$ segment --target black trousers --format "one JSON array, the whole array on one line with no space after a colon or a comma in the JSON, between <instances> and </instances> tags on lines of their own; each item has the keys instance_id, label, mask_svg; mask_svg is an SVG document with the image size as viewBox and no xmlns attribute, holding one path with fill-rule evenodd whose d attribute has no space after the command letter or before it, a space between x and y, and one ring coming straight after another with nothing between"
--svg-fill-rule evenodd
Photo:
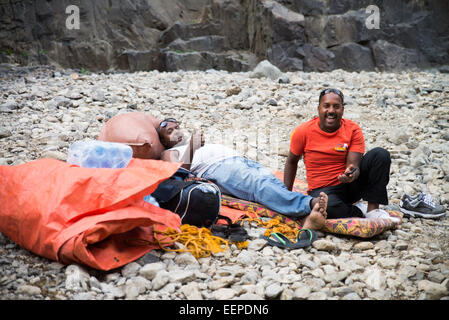
<instances>
[{"instance_id":1,"label":"black trousers","mask_svg":"<svg viewBox=\"0 0 449 320\"><path fill-rule=\"evenodd\" d=\"M334 186L319 188L310 191L309 195L313 197L317 197L321 191L328 194L327 219L335 219L351 217L364 217L362 211L353 204L361 199L370 202L386 205L388 204L387 186L389 182L391 160L389 152L383 148L377 147L367 152L362 158L359 178L350 183L344 183Z\"/></svg>"}]
</instances>

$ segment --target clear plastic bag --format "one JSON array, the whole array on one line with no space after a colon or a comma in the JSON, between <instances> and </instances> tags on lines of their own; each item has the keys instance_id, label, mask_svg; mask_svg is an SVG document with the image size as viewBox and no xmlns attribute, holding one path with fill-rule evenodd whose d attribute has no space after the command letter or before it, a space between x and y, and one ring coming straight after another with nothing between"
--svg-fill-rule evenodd
<instances>
[{"instance_id":1,"label":"clear plastic bag","mask_svg":"<svg viewBox=\"0 0 449 320\"><path fill-rule=\"evenodd\" d=\"M107 142L95 140L87 140L85 141L78 141L72 144L69 149L68 152L67 162L81 167L92 168L126 168L132 157L133 152L131 147L127 145L119 143Z\"/></svg>"}]
</instances>

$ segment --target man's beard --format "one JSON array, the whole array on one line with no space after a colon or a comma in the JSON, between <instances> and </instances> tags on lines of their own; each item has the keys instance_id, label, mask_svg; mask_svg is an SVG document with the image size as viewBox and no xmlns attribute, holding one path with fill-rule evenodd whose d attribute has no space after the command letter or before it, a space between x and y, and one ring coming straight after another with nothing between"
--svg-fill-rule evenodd
<instances>
[{"instance_id":1,"label":"man's beard","mask_svg":"<svg viewBox=\"0 0 449 320\"><path fill-rule=\"evenodd\" d=\"M187 137L184 133L180 133L182 134L177 135L174 137L175 141L177 141L180 135L181 136L183 137L181 141L172 147L177 147L185 145L189 143L189 139Z\"/></svg>"}]
</instances>

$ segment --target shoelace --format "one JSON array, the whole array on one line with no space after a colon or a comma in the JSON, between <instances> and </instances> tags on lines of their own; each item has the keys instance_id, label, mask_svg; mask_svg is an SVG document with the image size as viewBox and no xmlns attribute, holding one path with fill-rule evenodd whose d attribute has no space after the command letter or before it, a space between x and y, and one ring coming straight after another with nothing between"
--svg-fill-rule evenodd
<instances>
[{"instance_id":1,"label":"shoelace","mask_svg":"<svg viewBox=\"0 0 449 320\"><path fill-rule=\"evenodd\" d=\"M423 202L428 205L434 208L436 207L435 203L432 200L432 198L430 194L420 193L417 198L410 201L409 202L409 203L411 206L416 208L420 202Z\"/></svg>"},{"instance_id":2,"label":"shoelace","mask_svg":"<svg viewBox=\"0 0 449 320\"><path fill-rule=\"evenodd\" d=\"M435 204L432 200L432 198L430 194L423 194L421 200L428 205L434 208L435 208Z\"/></svg>"}]
</instances>

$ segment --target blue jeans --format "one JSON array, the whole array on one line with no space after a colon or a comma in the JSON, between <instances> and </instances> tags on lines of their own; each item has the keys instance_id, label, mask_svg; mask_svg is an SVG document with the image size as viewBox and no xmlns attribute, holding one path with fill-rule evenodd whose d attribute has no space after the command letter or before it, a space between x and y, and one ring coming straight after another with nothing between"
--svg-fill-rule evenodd
<instances>
[{"instance_id":1,"label":"blue jeans","mask_svg":"<svg viewBox=\"0 0 449 320\"><path fill-rule=\"evenodd\" d=\"M219 162L208 169L202 174L202 177L215 183L220 189L223 194L227 194L241 199L258 203L272 210L285 215L296 218L300 218L308 215L311 211L310 204L311 197L298 192L289 191L282 181L277 178L267 169L258 163L243 157L238 156L226 159Z\"/></svg>"}]
</instances>

